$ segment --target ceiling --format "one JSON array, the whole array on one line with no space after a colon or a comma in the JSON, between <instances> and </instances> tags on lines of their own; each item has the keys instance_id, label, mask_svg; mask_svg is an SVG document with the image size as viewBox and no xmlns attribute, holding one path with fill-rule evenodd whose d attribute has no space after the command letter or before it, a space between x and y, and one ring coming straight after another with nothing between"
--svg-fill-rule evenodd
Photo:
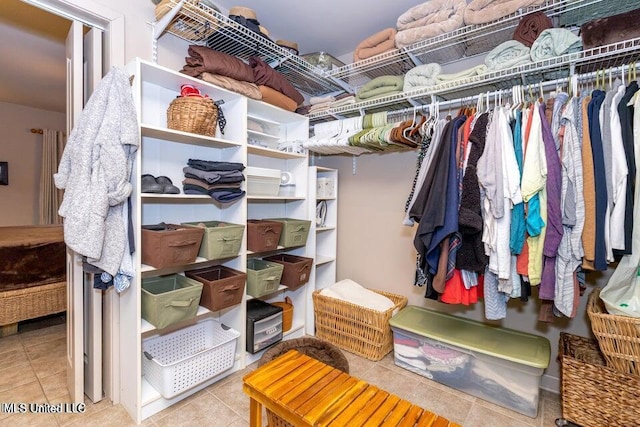
<instances>
[{"instance_id":1,"label":"ceiling","mask_svg":"<svg viewBox=\"0 0 640 427\"><path fill-rule=\"evenodd\" d=\"M0 69L0 102L14 103L57 112L65 112L65 54L64 43L70 24L67 19L51 14L19 0L0 0L0 32L2 36L0 47L0 57L7 58ZM268 31L272 40L283 39L298 43L300 54L324 51L349 63L349 55L361 41L381 30L395 26L397 17L413 5L420 4L418 0L373 1L367 0L328 0L320 1L280 0L243 0L240 4L255 11L260 22ZM213 2L224 12L239 4L234 0L207 0ZM152 0L134 0L139 1L149 1L149 11L153 10Z\"/></svg>"}]
</instances>

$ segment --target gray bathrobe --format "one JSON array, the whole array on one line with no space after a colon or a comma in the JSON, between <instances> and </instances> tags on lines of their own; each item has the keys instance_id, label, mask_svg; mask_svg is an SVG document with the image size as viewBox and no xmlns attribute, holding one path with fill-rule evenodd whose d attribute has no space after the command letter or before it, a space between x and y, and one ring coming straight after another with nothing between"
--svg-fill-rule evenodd
<instances>
[{"instance_id":1,"label":"gray bathrobe","mask_svg":"<svg viewBox=\"0 0 640 427\"><path fill-rule=\"evenodd\" d=\"M122 262L127 241L123 211L123 206L132 191L130 180L132 164L139 142L139 134L136 111L127 74L121 69L113 67L100 83L89 99L70 135L54 178L56 187L65 190L59 213L64 219L64 241L72 250L88 258L88 262L113 275L117 273Z\"/></svg>"}]
</instances>

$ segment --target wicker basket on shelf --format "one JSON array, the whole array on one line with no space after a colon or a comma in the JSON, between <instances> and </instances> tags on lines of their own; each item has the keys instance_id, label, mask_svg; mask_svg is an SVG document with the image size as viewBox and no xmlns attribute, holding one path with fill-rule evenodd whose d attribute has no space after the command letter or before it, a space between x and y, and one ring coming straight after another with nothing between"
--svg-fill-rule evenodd
<instances>
[{"instance_id":1,"label":"wicker basket on shelf","mask_svg":"<svg viewBox=\"0 0 640 427\"><path fill-rule=\"evenodd\" d=\"M213 137L215 136L218 119L218 107L211 98L197 97L176 97L170 104L167 110L167 128Z\"/></svg>"},{"instance_id":2,"label":"wicker basket on shelf","mask_svg":"<svg viewBox=\"0 0 640 427\"><path fill-rule=\"evenodd\" d=\"M606 361L607 366L620 372L626 374L640 375L640 318L619 315L609 314L603 302L599 296L601 289L597 288L590 293L587 305L587 312L591 323L591 327Z\"/></svg>"},{"instance_id":3,"label":"wicker basket on shelf","mask_svg":"<svg viewBox=\"0 0 640 427\"><path fill-rule=\"evenodd\" d=\"M561 362L561 379L562 411L563 418L584 427L623 426L638 425L638 411L637 407L640 396L640 377L621 373L606 366L596 341L567 333L561 331L558 355Z\"/></svg>"}]
</instances>

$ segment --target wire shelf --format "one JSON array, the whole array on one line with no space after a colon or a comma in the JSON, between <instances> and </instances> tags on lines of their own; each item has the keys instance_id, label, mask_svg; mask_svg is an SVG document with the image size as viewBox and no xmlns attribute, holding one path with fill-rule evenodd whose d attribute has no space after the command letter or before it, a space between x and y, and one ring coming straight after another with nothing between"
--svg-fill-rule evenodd
<instances>
[{"instance_id":1,"label":"wire shelf","mask_svg":"<svg viewBox=\"0 0 640 427\"><path fill-rule=\"evenodd\" d=\"M196 1L189 1L169 0L168 4L172 9L182 4L180 10L166 26L166 32L194 44L203 45L239 58L246 61L252 56L258 56L286 77L288 81L301 91L311 95L319 95L344 90L345 86L342 82L338 82L334 77L327 75L303 59L265 37L236 22L205 5Z\"/></svg>"},{"instance_id":2,"label":"wire shelf","mask_svg":"<svg viewBox=\"0 0 640 427\"><path fill-rule=\"evenodd\" d=\"M611 69L620 65L633 63L640 60L640 37L583 51L577 52L497 71L490 72L477 76L449 82L442 84L377 98L358 103L308 115L311 122L325 121L329 118L351 117L367 113L397 109L413 105L428 104L434 99L449 100L474 96L478 93L510 88L516 85L531 85L546 81L567 78L572 72L587 73L599 70Z\"/></svg>"}]
</instances>

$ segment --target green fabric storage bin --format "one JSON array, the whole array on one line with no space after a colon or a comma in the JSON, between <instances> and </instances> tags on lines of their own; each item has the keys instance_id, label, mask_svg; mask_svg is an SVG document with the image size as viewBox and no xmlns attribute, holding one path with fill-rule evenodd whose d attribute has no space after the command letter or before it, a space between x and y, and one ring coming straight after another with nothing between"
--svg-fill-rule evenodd
<instances>
[{"instance_id":1,"label":"green fabric storage bin","mask_svg":"<svg viewBox=\"0 0 640 427\"><path fill-rule=\"evenodd\" d=\"M311 224L311 220L304 220L289 218L271 218L268 220L283 223L282 231L280 236L279 245L285 247L285 248L302 246L306 245L306 243Z\"/></svg>"},{"instance_id":2,"label":"green fabric storage bin","mask_svg":"<svg viewBox=\"0 0 640 427\"><path fill-rule=\"evenodd\" d=\"M199 222L188 222L182 223L182 225L194 227L205 228L204 234L198 255L208 260L213 260L238 256L243 238L244 230L245 226L241 224L236 224L220 221L201 221Z\"/></svg>"},{"instance_id":3,"label":"green fabric storage bin","mask_svg":"<svg viewBox=\"0 0 640 427\"><path fill-rule=\"evenodd\" d=\"M256 298L276 291L280 284L284 267L282 264L262 260L254 258L247 259L247 293Z\"/></svg>"},{"instance_id":4,"label":"green fabric storage bin","mask_svg":"<svg viewBox=\"0 0 640 427\"><path fill-rule=\"evenodd\" d=\"M141 303L142 317L157 328L162 329L179 322L192 319L196 316L202 292L203 284L197 281L178 274L150 278L142 280L142 299Z\"/></svg>"}]
</instances>

